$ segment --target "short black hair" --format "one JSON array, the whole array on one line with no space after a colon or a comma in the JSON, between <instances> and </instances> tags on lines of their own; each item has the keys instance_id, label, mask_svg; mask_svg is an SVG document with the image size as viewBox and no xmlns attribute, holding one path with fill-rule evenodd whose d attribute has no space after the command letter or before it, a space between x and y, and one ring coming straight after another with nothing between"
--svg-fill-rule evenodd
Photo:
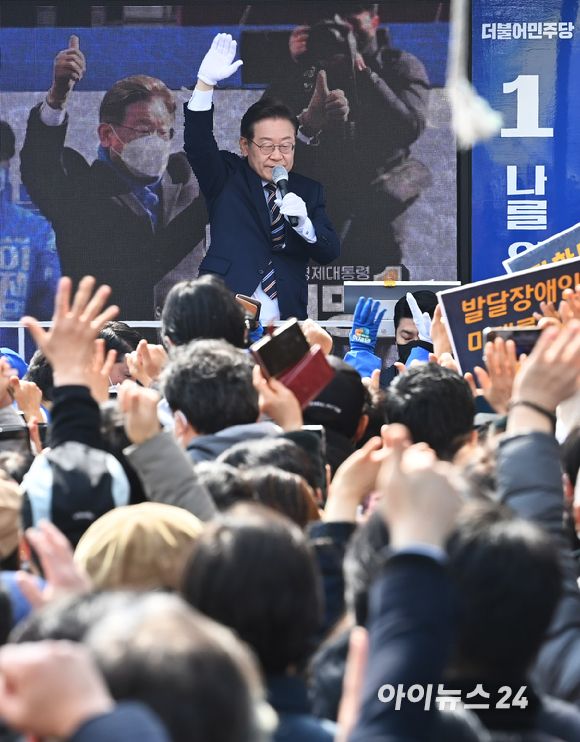
<instances>
[{"instance_id":1,"label":"short black hair","mask_svg":"<svg viewBox=\"0 0 580 742\"><path fill-rule=\"evenodd\" d=\"M477 667L479 673L511 677L527 672L541 645L560 597L562 576L557 549L549 536L535 524L517 517L510 509L498 504L470 503L462 510L447 544L449 573L458 586L463 605L463 611L458 634L456 654L453 664L459 667Z\"/></svg>"},{"instance_id":2,"label":"short black hair","mask_svg":"<svg viewBox=\"0 0 580 742\"><path fill-rule=\"evenodd\" d=\"M183 345L193 340L204 338L222 339L237 347L245 347L245 321L244 310L222 280L212 275L205 275L190 281L183 281L173 286L166 298L161 317L163 338L167 337L175 345Z\"/></svg>"},{"instance_id":3,"label":"short black hair","mask_svg":"<svg viewBox=\"0 0 580 742\"><path fill-rule=\"evenodd\" d=\"M317 564L300 529L287 518L261 505L250 503L239 503L210 523L193 548L192 556L184 575L183 592L187 601L206 615L234 629L238 636L253 648L266 672L281 673L305 660L312 648L313 638L321 624L322 604L320 577Z\"/></svg>"},{"instance_id":4,"label":"short black hair","mask_svg":"<svg viewBox=\"0 0 580 742\"><path fill-rule=\"evenodd\" d=\"M4 121L0 121L0 160L9 160L15 155L15 145L16 141L14 131L8 123Z\"/></svg>"},{"instance_id":5,"label":"short black hair","mask_svg":"<svg viewBox=\"0 0 580 742\"><path fill-rule=\"evenodd\" d=\"M283 470L303 476L311 487L315 490L321 486L313 463L305 450L292 441L284 438L264 438L262 439L238 443L222 453L217 460L243 470L250 470L259 466L271 465Z\"/></svg>"},{"instance_id":6,"label":"short black hair","mask_svg":"<svg viewBox=\"0 0 580 742\"><path fill-rule=\"evenodd\" d=\"M248 354L221 340L196 340L187 345L178 347L172 350L168 364L163 368L162 377L165 397L172 411L181 410L192 427L200 434L209 435L232 426L255 423L259 417L258 394L252 382L253 362Z\"/></svg>"},{"instance_id":7,"label":"short black hair","mask_svg":"<svg viewBox=\"0 0 580 742\"><path fill-rule=\"evenodd\" d=\"M125 360L125 354L136 350L143 337L137 330L123 322L111 321L105 324L99 333L98 338L105 339L105 349L107 354L111 350L117 350L116 362Z\"/></svg>"},{"instance_id":8,"label":"short black hair","mask_svg":"<svg viewBox=\"0 0 580 742\"><path fill-rule=\"evenodd\" d=\"M412 293L422 313L427 312L432 318L438 303L437 295L433 292L428 290L421 290ZM405 295L396 302L394 310L394 322L395 330L397 329L402 318L414 318Z\"/></svg>"},{"instance_id":9,"label":"short black hair","mask_svg":"<svg viewBox=\"0 0 580 742\"><path fill-rule=\"evenodd\" d=\"M401 423L409 429L414 442L426 442L441 460L452 460L456 453L466 442L473 428L476 409L474 397L467 381L456 372L435 363L424 363L408 369L393 380L386 392L385 409L388 423Z\"/></svg>"},{"instance_id":10,"label":"short black hair","mask_svg":"<svg viewBox=\"0 0 580 742\"><path fill-rule=\"evenodd\" d=\"M195 464L195 472L198 483L207 487L219 511L226 510L237 502L256 499L250 485L239 470L226 463L215 461L203 461Z\"/></svg>"},{"instance_id":11,"label":"short black hair","mask_svg":"<svg viewBox=\"0 0 580 742\"><path fill-rule=\"evenodd\" d=\"M52 401L54 388L53 373L52 367L42 352L38 349L33 355L30 361L27 372L22 379L36 383L40 389L45 400Z\"/></svg>"},{"instance_id":12,"label":"short black hair","mask_svg":"<svg viewBox=\"0 0 580 742\"><path fill-rule=\"evenodd\" d=\"M240 132L241 136L249 140L253 139L255 132L255 124L262 120L271 119L283 119L289 121L293 126L295 134L298 132L298 119L291 109L281 99L271 96L265 96L248 108L241 121Z\"/></svg>"}]
</instances>

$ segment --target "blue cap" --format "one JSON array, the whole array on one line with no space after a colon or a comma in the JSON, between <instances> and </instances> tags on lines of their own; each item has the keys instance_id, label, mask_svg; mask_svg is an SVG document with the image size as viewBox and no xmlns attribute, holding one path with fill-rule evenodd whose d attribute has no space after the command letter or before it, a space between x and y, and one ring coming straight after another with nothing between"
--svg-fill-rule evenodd
<instances>
[{"instance_id":1,"label":"blue cap","mask_svg":"<svg viewBox=\"0 0 580 742\"><path fill-rule=\"evenodd\" d=\"M28 365L22 357L12 349L3 346L0 350L1 356L6 358L9 362L11 367L16 371L16 374L21 380L28 371Z\"/></svg>"}]
</instances>

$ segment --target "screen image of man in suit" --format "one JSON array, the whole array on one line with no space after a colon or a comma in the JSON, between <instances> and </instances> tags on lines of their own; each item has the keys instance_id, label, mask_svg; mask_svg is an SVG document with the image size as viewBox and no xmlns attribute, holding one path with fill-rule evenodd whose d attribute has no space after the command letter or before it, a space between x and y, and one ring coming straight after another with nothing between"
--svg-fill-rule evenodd
<instances>
[{"instance_id":1,"label":"screen image of man in suit","mask_svg":"<svg viewBox=\"0 0 580 742\"><path fill-rule=\"evenodd\" d=\"M250 107L242 119L240 145L243 157L219 149L213 135L213 89L218 82L231 76L243 62L234 62L236 43L229 34L217 34L200 67L196 88L185 110L185 151L205 197L210 219L210 248L200 267L200 275L211 273L220 277L234 293L250 294L262 302L262 319L306 318L308 296L306 270L309 260L328 265L340 256L340 243L326 214L321 183L292 172L288 176L288 193L283 197L273 183L272 171L277 165L292 170L298 122L291 110L279 99L264 98ZM291 226L288 217L295 217L296 226Z\"/></svg>"},{"instance_id":2,"label":"screen image of man in suit","mask_svg":"<svg viewBox=\"0 0 580 742\"><path fill-rule=\"evenodd\" d=\"M73 89L86 72L86 61L77 36L71 35L68 48L56 54L53 81L45 99L31 110L20 160L22 181L33 203L53 227L63 275L77 281L89 273L98 281L111 286L113 299L119 306L121 320L151 320L155 318L154 287L196 247L203 248L207 219L205 203L197 182L183 152L172 152L176 104L171 92L161 80L145 75L134 75L115 82L105 94L100 104L98 129L99 145L96 158L90 165L80 152L66 145L69 117L67 102Z\"/></svg>"}]
</instances>

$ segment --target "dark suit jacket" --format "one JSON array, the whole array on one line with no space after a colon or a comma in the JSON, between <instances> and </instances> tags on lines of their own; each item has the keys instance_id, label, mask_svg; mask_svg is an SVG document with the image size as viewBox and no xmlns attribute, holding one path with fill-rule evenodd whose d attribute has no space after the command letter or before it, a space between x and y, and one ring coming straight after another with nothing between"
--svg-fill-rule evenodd
<instances>
[{"instance_id":1,"label":"dark suit jacket","mask_svg":"<svg viewBox=\"0 0 580 742\"><path fill-rule=\"evenodd\" d=\"M301 237L286 223L286 245L284 250L272 251L269 214L260 176L250 168L246 160L233 153L219 150L213 135L213 111L191 111L185 106L185 150L206 200L210 219L211 239L209 251L201 265L200 274L212 273L224 280L232 292L252 295L267 272L268 264L272 259L276 277L280 311L282 319L294 316L303 319L307 316L307 291L306 268L310 259L322 264L330 263L339 257L340 243L326 214L321 184L293 172L289 172L289 189L304 200L317 237L316 243L310 244Z\"/></svg>"},{"instance_id":2,"label":"dark suit jacket","mask_svg":"<svg viewBox=\"0 0 580 742\"><path fill-rule=\"evenodd\" d=\"M411 554L400 554L390 558L385 567L384 573L373 586L371 593L369 630L370 634L370 648L359 720L348 742L426 742L434 738L439 720L435 699L444 669L450 656L459 614L459 603L455 588L443 567L428 557ZM430 710L424 711L424 702L413 703L404 698L400 710L395 710L395 702L383 703L378 699L378 691L384 683L396 687L402 683L405 693L411 685L419 684L425 689L428 684L434 685ZM453 684L447 684L446 688L453 689Z\"/></svg>"},{"instance_id":3,"label":"dark suit jacket","mask_svg":"<svg viewBox=\"0 0 580 742\"><path fill-rule=\"evenodd\" d=\"M172 154L160 185L160 213L155 231L148 213L130 189L129 185L101 160L95 160L90 166L81 154L64 146L67 129L67 120L59 126L47 126L40 120L39 105L31 109L24 146L20 154L22 180L33 202L53 225L63 275L71 277L75 282L87 274L97 278L97 285L104 283L112 287L112 302L120 306L119 320L154 320L154 286L204 239L207 217L203 196L183 153Z\"/></svg>"}]
</instances>

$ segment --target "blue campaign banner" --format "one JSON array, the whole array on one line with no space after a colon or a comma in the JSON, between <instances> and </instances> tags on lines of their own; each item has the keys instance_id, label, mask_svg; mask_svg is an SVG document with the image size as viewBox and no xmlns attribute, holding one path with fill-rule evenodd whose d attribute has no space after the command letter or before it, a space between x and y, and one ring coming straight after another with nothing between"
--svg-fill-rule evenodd
<instances>
[{"instance_id":1,"label":"blue campaign banner","mask_svg":"<svg viewBox=\"0 0 580 742\"><path fill-rule=\"evenodd\" d=\"M575 258L580 256L580 224L576 224L571 228L552 237L533 248L503 262L507 273L512 273L547 264Z\"/></svg>"},{"instance_id":2,"label":"blue campaign banner","mask_svg":"<svg viewBox=\"0 0 580 742\"><path fill-rule=\"evenodd\" d=\"M472 158L472 280L477 281L504 274L503 261L577 224L580 220L580 99L577 93L577 82L580 76L580 20L578 16L578 0L479 0L473 4L473 82L477 90L504 119L501 132L489 141L474 148Z\"/></svg>"}]
</instances>

